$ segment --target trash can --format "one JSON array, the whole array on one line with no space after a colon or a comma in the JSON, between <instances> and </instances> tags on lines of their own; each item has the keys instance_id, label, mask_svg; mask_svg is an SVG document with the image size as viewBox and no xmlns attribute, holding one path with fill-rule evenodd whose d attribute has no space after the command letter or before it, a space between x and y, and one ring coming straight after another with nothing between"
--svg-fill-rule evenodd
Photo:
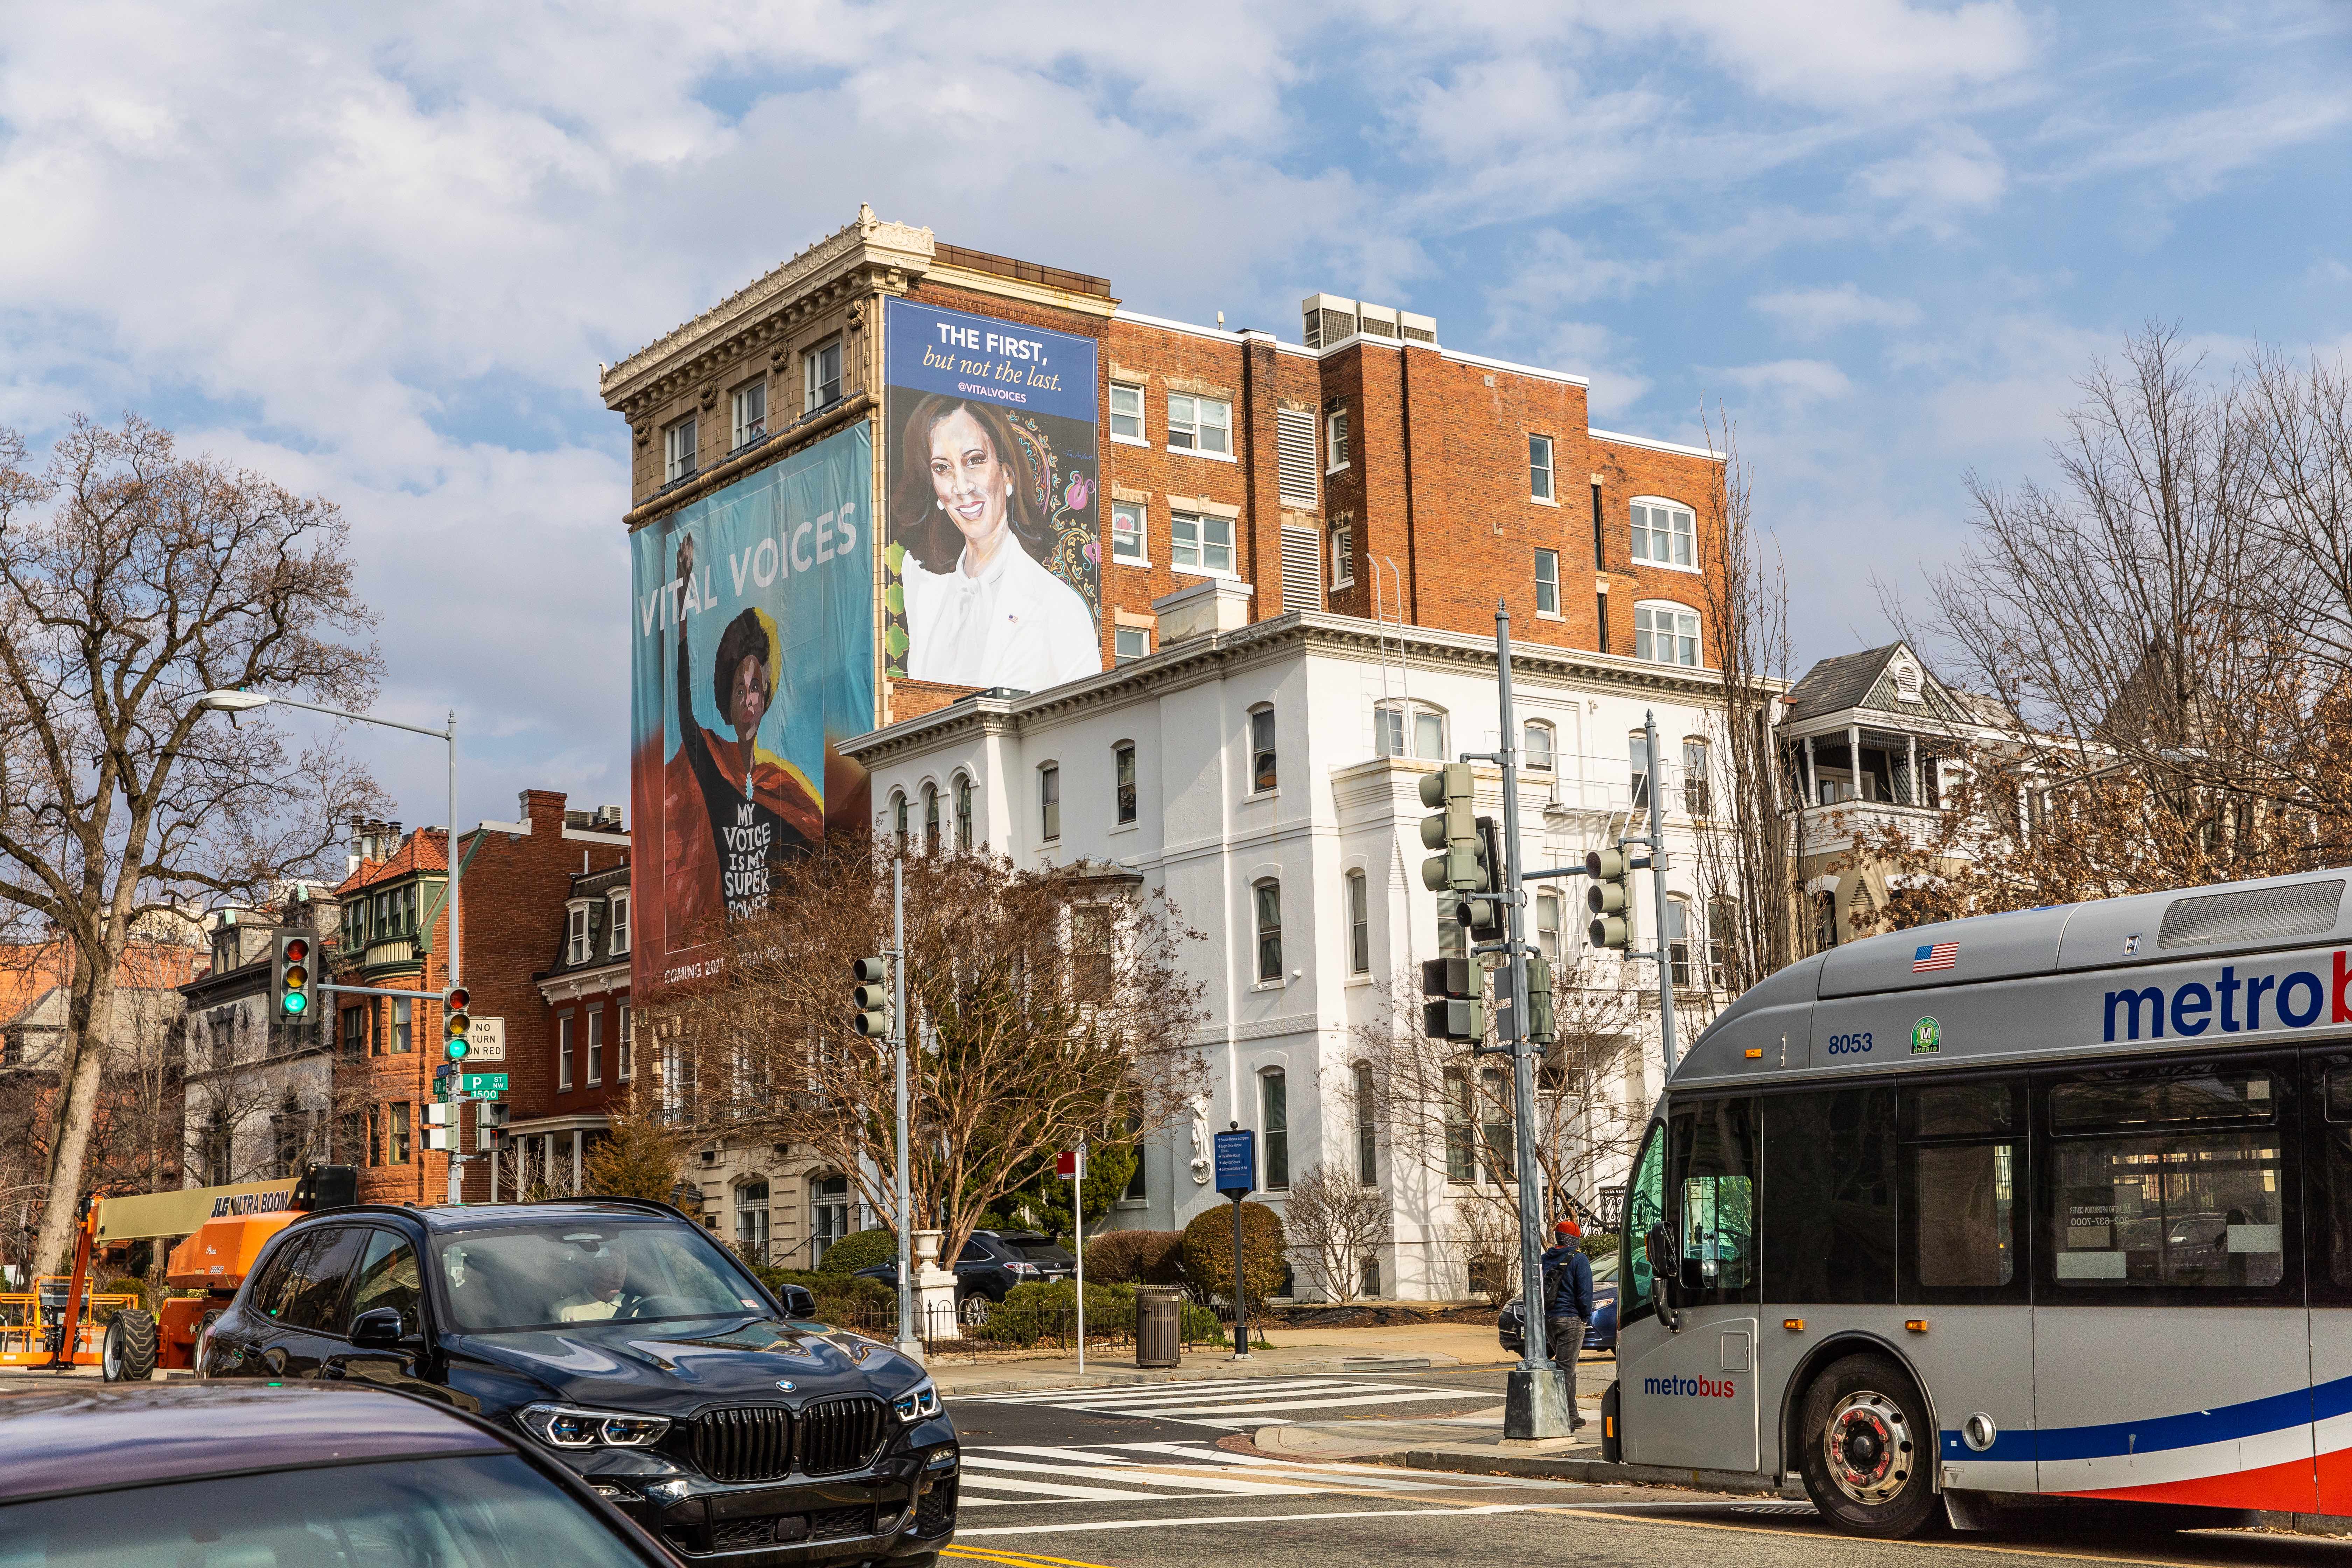
<instances>
[{"instance_id":1,"label":"trash can","mask_svg":"<svg viewBox=\"0 0 2352 1568\"><path fill-rule=\"evenodd\" d=\"M1136 1289L1137 1326L1136 1330L1137 1364L1139 1368L1176 1368L1181 1363L1181 1292L1174 1288L1144 1286Z\"/></svg>"}]
</instances>

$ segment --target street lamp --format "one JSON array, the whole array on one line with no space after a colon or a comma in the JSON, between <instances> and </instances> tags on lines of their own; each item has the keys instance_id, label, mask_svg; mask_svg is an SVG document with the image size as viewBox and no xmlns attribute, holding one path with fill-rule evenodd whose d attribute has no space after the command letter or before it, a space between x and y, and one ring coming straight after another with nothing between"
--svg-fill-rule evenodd
<instances>
[{"instance_id":1,"label":"street lamp","mask_svg":"<svg viewBox=\"0 0 2352 1568\"><path fill-rule=\"evenodd\" d=\"M448 714L445 729L437 730L301 701L289 697L235 689L205 691L196 700L196 710L226 712L231 716L273 703L348 721L392 728L443 740L447 747L447 826L446 859L449 931L447 954L449 987L461 984L460 887L462 862L457 850L457 761L454 709ZM448 1202L462 1203L462 1153L450 1150ZM463 1091L452 1094L452 1103L463 1103ZM416 994L385 992L389 994Z\"/></svg>"}]
</instances>

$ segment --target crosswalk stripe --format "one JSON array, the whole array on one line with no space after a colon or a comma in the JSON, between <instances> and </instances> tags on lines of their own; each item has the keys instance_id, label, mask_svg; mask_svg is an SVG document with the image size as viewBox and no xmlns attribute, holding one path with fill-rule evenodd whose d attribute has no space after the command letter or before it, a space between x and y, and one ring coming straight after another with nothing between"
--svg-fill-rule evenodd
<instances>
[{"instance_id":1,"label":"crosswalk stripe","mask_svg":"<svg viewBox=\"0 0 2352 1568\"><path fill-rule=\"evenodd\" d=\"M1260 1413L1383 1405L1458 1396L1448 1391L1405 1391L1343 1397L1311 1397L1284 1399L1260 1403L1222 1403L1176 1406L1156 1406L1149 1413L1155 1417L1179 1417L1213 1415L1255 1415Z\"/></svg>"},{"instance_id":2,"label":"crosswalk stripe","mask_svg":"<svg viewBox=\"0 0 2352 1568\"><path fill-rule=\"evenodd\" d=\"M1024 1499L982 1499L968 1495L974 1489L1032 1494L1038 1500L1050 1499L1061 1500L1149 1500L1154 1494L1140 1491L1097 1487L1082 1487L1019 1478L981 1475L967 1468L962 1477L959 1495L961 1506L1000 1506Z\"/></svg>"},{"instance_id":3,"label":"crosswalk stripe","mask_svg":"<svg viewBox=\"0 0 2352 1568\"><path fill-rule=\"evenodd\" d=\"M1391 1492L1451 1491L1539 1487L1552 1483L1518 1478L1463 1476L1415 1477L1386 1466L1304 1464L1184 1443L1104 1444L1077 1447L998 1445L964 1449L966 1488L1034 1494L1030 1497L972 1500L976 1506L999 1506L1066 1495L1078 1500L1124 1498L1143 1500L1209 1494L1302 1495L1345 1490ZM1115 1483L1126 1491L1035 1479L1043 1475ZM1216 1472L1238 1467L1248 1479Z\"/></svg>"},{"instance_id":4,"label":"crosswalk stripe","mask_svg":"<svg viewBox=\"0 0 2352 1568\"><path fill-rule=\"evenodd\" d=\"M1049 1391L971 1396L972 1403L1064 1405L1074 1402L1098 1403L1145 1403L1156 1400L1195 1398L1220 1388L1234 1388L1242 1382L1248 1390L1258 1392L1289 1392L1331 1385L1327 1379L1266 1380L1193 1380L1185 1383L1105 1387L1076 1387ZM1349 1382L1348 1386L1360 1388L1394 1385Z\"/></svg>"},{"instance_id":5,"label":"crosswalk stripe","mask_svg":"<svg viewBox=\"0 0 2352 1568\"><path fill-rule=\"evenodd\" d=\"M986 1486L990 1479L972 1475L975 1466L991 1472L1003 1471L1036 1472L1130 1484L1157 1484L1244 1495L1304 1495L1317 1489L1234 1478L1191 1475L1153 1478L1151 1482L1131 1471L1110 1466L1057 1465L982 1457L968 1447L963 1455L964 1477L972 1484Z\"/></svg>"}]
</instances>

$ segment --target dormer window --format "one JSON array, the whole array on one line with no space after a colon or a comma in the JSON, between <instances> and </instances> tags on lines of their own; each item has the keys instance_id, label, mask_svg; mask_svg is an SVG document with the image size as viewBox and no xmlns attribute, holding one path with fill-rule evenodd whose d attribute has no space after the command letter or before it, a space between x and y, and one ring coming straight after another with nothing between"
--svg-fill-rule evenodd
<instances>
[{"instance_id":1,"label":"dormer window","mask_svg":"<svg viewBox=\"0 0 2352 1568\"><path fill-rule=\"evenodd\" d=\"M575 900L568 905L568 922L565 963L572 965L584 963L588 960L591 943L589 905L585 900Z\"/></svg>"},{"instance_id":2,"label":"dormer window","mask_svg":"<svg viewBox=\"0 0 2352 1568\"><path fill-rule=\"evenodd\" d=\"M1924 700L1922 671L1917 666L1907 661L1901 661L1893 666L1891 673L1897 699L1908 702L1920 702Z\"/></svg>"},{"instance_id":3,"label":"dormer window","mask_svg":"<svg viewBox=\"0 0 2352 1568\"><path fill-rule=\"evenodd\" d=\"M629 896L626 891L614 893L610 898L611 916L610 927L612 934L611 948L613 954L617 957L629 952Z\"/></svg>"}]
</instances>

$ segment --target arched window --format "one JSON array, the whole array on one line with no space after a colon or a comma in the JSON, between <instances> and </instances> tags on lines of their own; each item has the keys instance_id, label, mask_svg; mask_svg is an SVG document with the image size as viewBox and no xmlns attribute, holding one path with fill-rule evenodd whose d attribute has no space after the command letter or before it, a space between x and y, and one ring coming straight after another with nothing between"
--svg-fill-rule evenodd
<instances>
[{"instance_id":1,"label":"arched window","mask_svg":"<svg viewBox=\"0 0 2352 1568\"><path fill-rule=\"evenodd\" d=\"M1129 741L1121 741L1114 745L1115 817L1118 825L1134 824L1138 819L1139 810L1135 744Z\"/></svg>"},{"instance_id":2,"label":"arched window","mask_svg":"<svg viewBox=\"0 0 2352 1568\"><path fill-rule=\"evenodd\" d=\"M973 847L973 801L974 786L969 775L958 773L952 783L958 850L970 851Z\"/></svg>"},{"instance_id":3,"label":"arched window","mask_svg":"<svg viewBox=\"0 0 2352 1568\"><path fill-rule=\"evenodd\" d=\"M1543 721L1528 721L1523 726L1523 740L1524 766L1531 771L1551 772L1555 765L1555 732L1552 724Z\"/></svg>"},{"instance_id":4,"label":"arched window","mask_svg":"<svg viewBox=\"0 0 2352 1568\"><path fill-rule=\"evenodd\" d=\"M1635 497L1631 504L1632 558L1635 563L1689 570L1697 570L1695 539L1695 518L1691 509L1679 502L1654 497Z\"/></svg>"},{"instance_id":5,"label":"arched window","mask_svg":"<svg viewBox=\"0 0 2352 1568\"><path fill-rule=\"evenodd\" d=\"M1261 1114L1261 1134L1264 1145L1264 1184L1268 1191L1286 1191L1289 1184L1287 1138L1286 1074L1280 1068L1270 1068L1260 1074Z\"/></svg>"},{"instance_id":6,"label":"arched window","mask_svg":"<svg viewBox=\"0 0 2352 1568\"><path fill-rule=\"evenodd\" d=\"M1259 982L1277 982L1283 978L1281 889L1278 879L1268 879L1256 882L1253 889L1256 942L1256 977Z\"/></svg>"},{"instance_id":7,"label":"arched window","mask_svg":"<svg viewBox=\"0 0 2352 1568\"><path fill-rule=\"evenodd\" d=\"M1683 773L1683 810L1688 816L1704 818L1712 815L1710 753L1708 742L1700 737L1685 737L1682 749Z\"/></svg>"},{"instance_id":8,"label":"arched window","mask_svg":"<svg viewBox=\"0 0 2352 1568\"><path fill-rule=\"evenodd\" d=\"M894 792L891 797L891 812L896 847L903 852L908 847L910 828L908 801L902 792Z\"/></svg>"},{"instance_id":9,"label":"arched window","mask_svg":"<svg viewBox=\"0 0 2352 1568\"><path fill-rule=\"evenodd\" d=\"M1689 909L1687 900L1679 895L1667 899L1667 946L1674 986L1678 990L1690 988L1694 983Z\"/></svg>"},{"instance_id":10,"label":"arched window","mask_svg":"<svg viewBox=\"0 0 2352 1568\"><path fill-rule=\"evenodd\" d=\"M927 853L936 854L940 850L941 826L940 792L935 784L926 784L922 790L924 815L924 845Z\"/></svg>"},{"instance_id":11,"label":"arched window","mask_svg":"<svg viewBox=\"0 0 2352 1568\"><path fill-rule=\"evenodd\" d=\"M1668 602L1643 602L1635 606L1635 654L1636 659L1696 668L1699 663L1699 616L1689 607Z\"/></svg>"},{"instance_id":12,"label":"arched window","mask_svg":"<svg viewBox=\"0 0 2352 1568\"><path fill-rule=\"evenodd\" d=\"M1377 757L1409 756L1425 760L1444 761L1447 755L1444 710L1425 703L1392 700L1377 703L1374 710L1375 750Z\"/></svg>"},{"instance_id":13,"label":"arched window","mask_svg":"<svg viewBox=\"0 0 2352 1568\"><path fill-rule=\"evenodd\" d=\"M1278 775L1275 712L1271 704L1261 704L1249 710L1250 792L1255 794L1268 793L1277 788Z\"/></svg>"}]
</instances>

